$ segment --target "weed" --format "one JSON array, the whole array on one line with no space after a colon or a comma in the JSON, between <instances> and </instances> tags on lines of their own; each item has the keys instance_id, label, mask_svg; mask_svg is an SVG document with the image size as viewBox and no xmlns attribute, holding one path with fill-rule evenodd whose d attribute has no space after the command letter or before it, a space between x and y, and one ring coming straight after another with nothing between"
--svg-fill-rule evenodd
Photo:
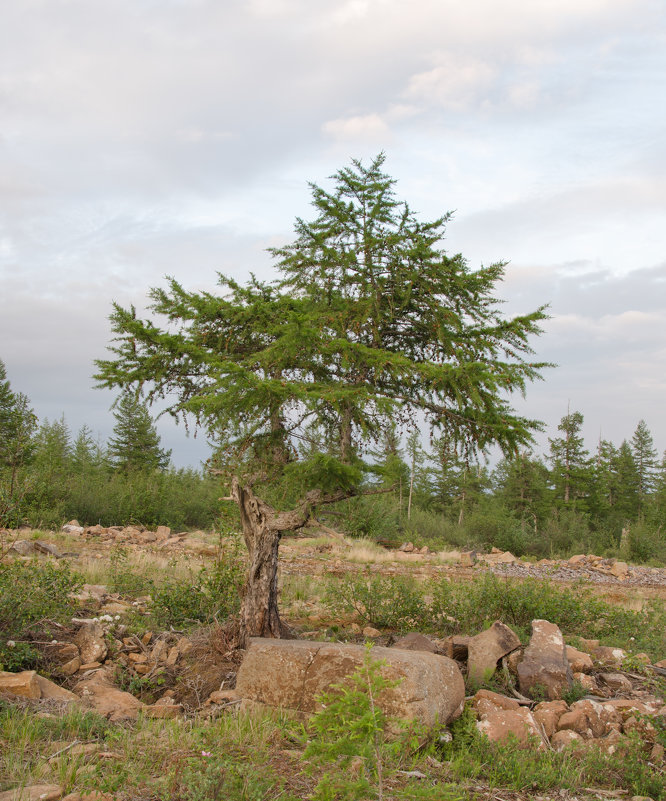
<instances>
[{"instance_id":1,"label":"weed","mask_svg":"<svg viewBox=\"0 0 666 801\"><path fill-rule=\"evenodd\" d=\"M422 591L413 579L401 577L394 578L381 576L369 578L362 576L347 576L337 581L332 581L328 586L323 600L333 613L355 612L364 623L371 624L379 628L404 629L424 625L427 618L427 607Z\"/></svg>"}]
</instances>

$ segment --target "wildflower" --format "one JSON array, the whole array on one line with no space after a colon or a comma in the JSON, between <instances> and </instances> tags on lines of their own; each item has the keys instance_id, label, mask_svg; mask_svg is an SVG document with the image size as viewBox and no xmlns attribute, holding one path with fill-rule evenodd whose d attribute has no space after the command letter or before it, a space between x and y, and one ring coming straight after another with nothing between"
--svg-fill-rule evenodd
<instances>
[{"instance_id":1,"label":"wildflower","mask_svg":"<svg viewBox=\"0 0 666 801\"><path fill-rule=\"evenodd\" d=\"M204 757L211 757L212 755L212 753L207 751L202 750L200 754Z\"/></svg>"}]
</instances>

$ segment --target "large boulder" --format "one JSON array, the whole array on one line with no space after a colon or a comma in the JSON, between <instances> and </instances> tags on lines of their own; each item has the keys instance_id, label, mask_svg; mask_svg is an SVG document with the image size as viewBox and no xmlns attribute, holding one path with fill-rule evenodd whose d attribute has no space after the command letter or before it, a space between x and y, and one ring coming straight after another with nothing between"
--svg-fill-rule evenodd
<instances>
[{"instance_id":1,"label":"large boulder","mask_svg":"<svg viewBox=\"0 0 666 801\"><path fill-rule=\"evenodd\" d=\"M108 648L103 627L97 622L90 622L83 625L79 630L75 638L75 643L79 648L81 664L86 664L96 662L102 662L107 654Z\"/></svg>"},{"instance_id":2,"label":"large boulder","mask_svg":"<svg viewBox=\"0 0 666 801\"><path fill-rule=\"evenodd\" d=\"M38 680L37 674L33 669L16 673L0 671L0 692L32 699L37 699L41 698L41 691Z\"/></svg>"},{"instance_id":3,"label":"large boulder","mask_svg":"<svg viewBox=\"0 0 666 801\"><path fill-rule=\"evenodd\" d=\"M545 744L543 736L530 710L520 705L514 700L490 691L481 690L474 697L472 706L479 719L476 725L479 732L495 742L502 742L507 740L511 737L516 738L521 745L527 746L536 741L538 749L544 748Z\"/></svg>"},{"instance_id":4,"label":"large boulder","mask_svg":"<svg viewBox=\"0 0 666 801\"><path fill-rule=\"evenodd\" d=\"M548 700L554 700L561 697L561 694L572 686L572 672L567 657L566 647L561 631L556 625L544 620L533 620L530 642L524 653L524 657L517 667L520 689L523 694L535 696L539 690L544 693Z\"/></svg>"},{"instance_id":5,"label":"large boulder","mask_svg":"<svg viewBox=\"0 0 666 801\"><path fill-rule=\"evenodd\" d=\"M96 712L112 721L135 720L144 705L141 701L129 693L121 690L114 686L104 671L100 670L93 674L93 676L80 682L74 689L76 694L85 702L91 706Z\"/></svg>"},{"instance_id":6,"label":"large boulder","mask_svg":"<svg viewBox=\"0 0 666 801\"><path fill-rule=\"evenodd\" d=\"M468 677L472 682L481 683L495 672L498 660L512 651L520 647L520 639L508 626L497 620L490 628L471 638L468 643Z\"/></svg>"},{"instance_id":7,"label":"large boulder","mask_svg":"<svg viewBox=\"0 0 666 801\"><path fill-rule=\"evenodd\" d=\"M252 640L237 676L236 693L243 701L242 707L247 709L259 705L308 714L318 709L317 696L335 684L344 682L364 660L366 649L358 645L258 638ZM371 658L384 661L383 676L400 682L394 687L383 691L377 701L385 713L399 718L417 720L426 725L445 724L460 714L464 704L464 681L457 664L446 657L424 652L374 647Z\"/></svg>"}]
</instances>

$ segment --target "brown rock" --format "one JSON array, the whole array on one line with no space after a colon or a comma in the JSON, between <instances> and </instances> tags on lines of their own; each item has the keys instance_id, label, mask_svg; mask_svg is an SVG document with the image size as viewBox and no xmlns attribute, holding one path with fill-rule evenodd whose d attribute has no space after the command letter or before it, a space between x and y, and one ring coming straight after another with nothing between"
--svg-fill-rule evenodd
<instances>
[{"instance_id":1,"label":"brown rock","mask_svg":"<svg viewBox=\"0 0 666 801\"><path fill-rule=\"evenodd\" d=\"M39 675L36 676L41 693L41 697L47 699L52 699L69 703L79 703L80 699L75 694L51 681Z\"/></svg>"},{"instance_id":2,"label":"brown rock","mask_svg":"<svg viewBox=\"0 0 666 801\"><path fill-rule=\"evenodd\" d=\"M468 678L474 682L482 682L494 673L499 659L520 646L520 641L516 634L507 626L497 620L489 629L471 638L468 644Z\"/></svg>"},{"instance_id":3,"label":"brown rock","mask_svg":"<svg viewBox=\"0 0 666 801\"><path fill-rule=\"evenodd\" d=\"M63 792L62 788L58 785L48 784L37 784L0 793L0 801L57 801L62 798Z\"/></svg>"},{"instance_id":4,"label":"brown rock","mask_svg":"<svg viewBox=\"0 0 666 801\"><path fill-rule=\"evenodd\" d=\"M12 695L34 699L39 699L41 696L41 691L37 677L37 673L33 670L15 673L0 671L0 691Z\"/></svg>"},{"instance_id":5,"label":"brown rock","mask_svg":"<svg viewBox=\"0 0 666 801\"><path fill-rule=\"evenodd\" d=\"M468 551L464 551L460 553L459 562L463 567L471 567L475 565L477 561L477 552L473 550Z\"/></svg>"},{"instance_id":6,"label":"brown rock","mask_svg":"<svg viewBox=\"0 0 666 801\"><path fill-rule=\"evenodd\" d=\"M468 645L471 637L464 635L453 635L445 639L443 645L444 645L445 655L452 659L466 660L468 655Z\"/></svg>"},{"instance_id":7,"label":"brown rock","mask_svg":"<svg viewBox=\"0 0 666 801\"><path fill-rule=\"evenodd\" d=\"M551 746L556 752L560 752L571 746L575 747L583 743L583 738L576 732L572 730L562 730L555 732L551 739Z\"/></svg>"},{"instance_id":8,"label":"brown rock","mask_svg":"<svg viewBox=\"0 0 666 801\"><path fill-rule=\"evenodd\" d=\"M59 668L59 672L66 676L72 675L78 671L81 666L81 662L78 655L69 661L63 664Z\"/></svg>"},{"instance_id":9,"label":"brown rock","mask_svg":"<svg viewBox=\"0 0 666 801\"><path fill-rule=\"evenodd\" d=\"M647 718L631 716L623 722L623 730L625 734L629 734L633 732L639 735L642 740L652 743L656 741L656 728Z\"/></svg>"},{"instance_id":10,"label":"brown rock","mask_svg":"<svg viewBox=\"0 0 666 801\"><path fill-rule=\"evenodd\" d=\"M590 655L567 645L566 648L566 656L573 673L589 673L593 668L593 661Z\"/></svg>"},{"instance_id":11,"label":"brown rock","mask_svg":"<svg viewBox=\"0 0 666 801\"><path fill-rule=\"evenodd\" d=\"M75 638L75 642L79 649L81 662L85 664L93 662L102 662L106 656L108 651L103 628L99 623L94 622L84 624L79 630Z\"/></svg>"},{"instance_id":12,"label":"brown rock","mask_svg":"<svg viewBox=\"0 0 666 801\"><path fill-rule=\"evenodd\" d=\"M159 638L154 645L151 652L151 659L156 662L163 661L166 657L169 651L169 647L166 641Z\"/></svg>"},{"instance_id":13,"label":"brown rock","mask_svg":"<svg viewBox=\"0 0 666 801\"><path fill-rule=\"evenodd\" d=\"M371 626L365 626L362 631L363 636L370 639L374 639L381 636L381 632L377 629Z\"/></svg>"},{"instance_id":14,"label":"brown rock","mask_svg":"<svg viewBox=\"0 0 666 801\"><path fill-rule=\"evenodd\" d=\"M622 718L626 718L636 713L640 715L655 715L661 706L660 702L654 701L641 701L637 699L611 699L604 702L605 705L611 707L617 711Z\"/></svg>"},{"instance_id":15,"label":"brown rock","mask_svg":"<svg viewBox=\"0 0 666 801\"><path fill-rule=\"evenodd\" d=\"M437 652L434 643L428 637L416 632L411 632L395 642L391 647L404 650L429 652L433 653Z\"/></svg>"},{"instance_id":16,"label":"brown rock","mask_svg":"<svg viewBox=\"0 0 666 801\"><path fill-rule=\"evenodd\" d=\"M616 561L610 568L609 572L614 576L622 580L623 580L627 577L629 569L627 563L620 561Z\"/></svg>"},{"instance_id":17,"label":"brown rock","mask_svg":"<svg viewBox=\"0 0 666 801\"><path fill-rule=\"evenodd\" d=\"M483 717L494 711L501 710L516 710L520 708L520 704L514 699L499 694L492 691L483 689L478 691L475 695L472 701L472 707L479 717Z\"/></svg>"},{"instance_id":18,"label":"brown rock","mask_svg":"<svg viewBox=\"0 0 666 801\"><path fill-rule=\"evenodd\" d=\"M112 721L133 720L137 718L139 710L145 705L129 693L120 690L113 686L102 670L91 677L80 682L75 688L76 694L91 705L97 712Z\"/></svg>"},{"instance_id":19,"label":"brown rock","mask_svg":"<svg viewBox=\"0 0 666 801\"><path fill-rule=\"evenodd\" d=\"M557 729L557 725L561 717L567 712L568 708L566 702L562 700L557 700L539 703L533 710L533 715L535 719L542 727L547 737L550 739Z\"/></svg>"},{"instance_id":20,"label":"brown rock","mask_svg":"<svg viewBox=\"0 0 666 801\"><path fill-rule=\"evenodd\" d=\"M206 702L206 704L222 704L231 703L238 700L238 695L235 690L218 690L211 693Z\"/></svg>"},{"instance_id":21,"label":"brown rock","mask_svg":"<svg viewBox=\"0 0 666 801\"><path fill-rule=\"evenodd\" d=\"M246 707L253 706L248 701L271 707L310 713L316 709L316 696L345 679L364 661L365 648L357 645L274 639L252 639L237 676L236 691ZM464 682L458 666L448 658L428 653L373 647L372 659L387 662L382 673L391 679L401 680L399 684L382 692L378 702L386 714L402 718L420 720L424 725L445 724L460 714L464 703Z\"/></svg>"},{"instance_id":22,"label":"brown rock","mask_svg":"<svg viewBox=\"0 0 666 801\"><path fill-rule=\"evenodd\" d=\"M591 650L592 655L597 662L601 664L616 665L614 666L620 667L627 654L623 649L604 646L597 646Z\"/></svg>"},{"instance_id":23,"label":"brown rock","mask_svg":"<svg viewBox=\"0 0 666 801\"><path fill-rule=\"evenodd\" d=\"M77 672L84 672L97 669L101 667L101 663L97 661L89 662L90 663L81 664Z\"/></svg>"},{"instance_id":24,"label":"brown rock","mask_svg":"<svg viewBox=\"0 0 666 801\"><path fill-rule=\"evenodd\" d=\"M537 687L542 687L548 699L553 700L559 698L564 690L569 689L572 684L572 674L566 656L566 647L560 630L556 625L544 620L533 620L530 642L517 669L521 693L529 695L535 692Z\"/></svg>"},{"instance_id":25,"label":"brown rock","mask_svg":"<svg viewBox=\"0 0 666 801\"><path fill-rule=\"evenodd\" d=\"M599 677L603 683L607 685L612 690L616 692L624 692L632 690L632 685L630 680L622 674L618 673L600 673Z\"/></svg>"},{"instance_id":26,"label":"brown rock","mask_svg":"<svg viewBox=\"0 0 666 801\"><path fill-rule=\"evenodd\" d=\"M492 741L501 742L513 735L522 745L527 746L535 739L539 742L539 748L544 748L543 737L529 709L519 706L518 709L495 709L484 714L476 725L480 733L484 734Z\"/></svg>"},{"instance_id":27,"label":"brown rock","mask_svg":"<svg viewBox=\"0 0 666 801\"><path fill-rule=\"evenodd\" d=\"M665 760L666 750L661 744L657 743L652 747L650 756L650 760L655 763L660 763Z\"/></svg>"},{"instance_id":28,"label":"brown rock","mask_svg":"<svg viewBox=\"0 0 666 801\"><path fill-rule=\"evenodd\" d=\"M666 669L666 659L663 659L653 664L656 667L662 668Z\"/></svg>"},{"instance_id":29,"label":"brown rock","mask_svg":"<svg viewBox=\"0 0 666 801\"><path fill-rule=\"evenodd\" d=\"M581 649L587 652L592 652L595 648L599 647L599 639L588 639L580 637L578 639Z\"/></svg>"},{"instance_id":30,"label":"brown rock","mask_svg":"<svg viewBox=\"0 0 666 801\"><path fill-rule=\"evenodd\" d=\"M497 552L494 548L492 552L481 557L485 561L490 564L515 564L518 560L510 551L502 552Z\"/></svg>"},{"instance_id":31,"label":"brown rock","mask_svg":"<svg viewBox=\"0 0 666 801\"><path fill-rule=\"evenodd\" d=\"M595 678L591 676L584 673L573 673L573 680L578 683L586 690L590 692L594 692L598 689L598 685Z\"/></svg>"},{"instance_id":32,"label":"brown rock","mask_svg":"<svg viewBox=\"0 0 666 801\"><path fill-rule=\"evenodd\" d=\"M156 530L156 535L159 539L163 539L165 540L171 537L171 531L170 527L166 526L158 526Z\"/></svg>"},{"instance_id":33,"label":"brown rock","mask_svg":"<svg viewBox=\"0 0 666 801\"><path fill-rule=\"evenodd\" d=\"M515 676L517 676L517 671L518 665L522 660L524 656L524 649L518 648L507 655L504 660L508 670Z\"/></svg>"},{"instance_id":34,"label":"brown rock","mask_svg":"<svg viewBox=\"0 0 666 801\"><path fill-rule=\"evenodd\" d=\"M608 733L613 724L619 727L620 719L616 711L612 708L592 700L585 699L571 704L570 711L561 716L557 725L558 731L567 729L575 731L586 739L599 738Z\"/></svg>"},{"instance_id":35,"label":"brown rock","mask_svg":"<svg viewBox=\"0 0 666 801\"><path fill-rule=\"evenodd\" d=\"M415 551L415 547L412 542L406 542L408 543L403 543L398 550L401 552L407 553L411 553Z\"/></svg>"},{"instance_id":36,"label":"brown rock","mask_svg":"<svg viewBox=\"0 0 666 801\"><path fill-rule=\"evenodd\" d=\"M571 565L577 565L582 563L587 560L587 556L583 554L578 554L571 557L567 562Z\"/></svg>"}]
</instances>

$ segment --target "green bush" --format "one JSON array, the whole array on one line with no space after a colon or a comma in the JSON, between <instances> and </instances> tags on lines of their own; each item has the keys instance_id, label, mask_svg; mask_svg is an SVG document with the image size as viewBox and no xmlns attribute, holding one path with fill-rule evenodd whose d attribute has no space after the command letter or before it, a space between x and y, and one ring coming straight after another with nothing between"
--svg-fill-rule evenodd
<instances>
[{"instance_id":1,"label":"green bush","mask_svg":"<svg viewBox=\"0 0 666 801\"><path fill-rule=\"evenodd\" d=\"M335 613L356 613L363 622L377 627L401 630L425 625L428 612L422 590L412 578L375 576L371 578L357 575L351 575L330 582L324 596L324 603Z\"/></svg>"},{"instance_id":2,"label":"green bush","mask_svg":"<svg viewBox=\"0 0 666 801\"><path fill-rule=\"evenodd\" d=\"M83 578L72 570L67 562L54 563L50 561L40 562L36 561L0 564L0 664L4 669L12 671L36 666L40 660L40 651L33 645L37 641L51 637L55 624L63 624L68 622L73 611L68 598L69 593L77 591L83 583Z\"/></svg>"}]
</instances>

